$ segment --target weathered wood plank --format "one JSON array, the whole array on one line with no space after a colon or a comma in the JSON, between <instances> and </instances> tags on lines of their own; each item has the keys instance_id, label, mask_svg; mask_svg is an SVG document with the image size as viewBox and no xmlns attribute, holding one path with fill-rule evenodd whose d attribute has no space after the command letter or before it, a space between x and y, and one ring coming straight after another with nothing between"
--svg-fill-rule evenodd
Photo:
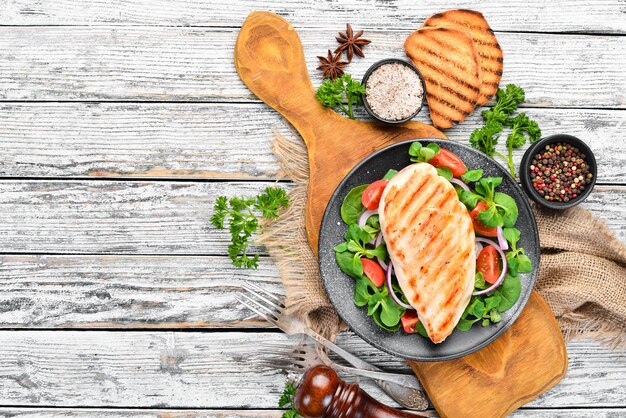
<instances>
[{"instance_id":1,"label":"weathered wood plank","mask_svg":"<svg viewBox=\"0 0 626 418\"><path fill-rule=\"evenodd\" d=\"M181 408L274 408L286 378L282 373L254 368L245 359L256 356L263 342L287 341L286 335L278 333L121 332L22 331L1 331L0 360L3 366L0 372L0 398L3 405L62 406ZM567 376L556 388L531 403L531 407L620 407L626 394L622 378L626 370L626 354L610 351L595 344L578 342L569 344L570 368ZM349 334L339 342L356 353L364 356L363 349L375 356L373 349ZM408 371L400 360L378 352L376 363ZM381 400L390 401L369 382L363 382L364 387Z\"/></svg>"},{"instance_id":2,"label":"weathered wood plank","mask_svg":"<svg viewBox=\"0 0 626 418\"><path fill-rule=\"evenodd\" d=\"M277 162L271 151L275 127L289 134L277 113L263 104L221 104L147 103L137 104L115 103L0 103L0 177L79 177L94 176L124 178L134 177L235 179L240 178L273 179L280 175ZM595 151L599 168L599 182L626 183L626 155L619 140L626 122L626 110L583 110L579 109L527 108L526 112L541 125L544 135L567 132L586 140ZM470 133L483 122L478 110L463 123L445 132L451 139L467 144ZM525 148L514 151L515 164L518 165ZM429 122L426 110L418 119ZM498 148L504 151L504 139Z\"/></svg>"},{"instance_id":3,"label":"weathered wood plank","mask_svg":"<svg viewBox=\"0 0 626 418\"><path fill-rule=\"evenodd\" d=\"M237 29L122 27L114 28L96 27L0 27L0 100L76 100L112 101L127 100L167 101L209 101L256 100L240 81L233 64L233 49ZM505 54L505 70L502 83L514 82L526 89L528 103L537 106L592 107L626 107L626 44L621 37L570 35L501 33L499 39ZM386 30L369 32L368 36L373 42L367 48L366 58L355 60L348 68L358 79L372 63L382 58L404 55L402 45L409 31ZM334 45L334 30L300 30L309 69L317 86L320 81L316 57Z\"/></svg>"},{"instance_id":4,"label":"weathered wood plank","mask_svg":"<svg viewBox=\"0 0 626 418\"><path fill-rule=\"evenodd\" d=\"M213 202L218 195L254 195L273 183L257 182L253 183L201 182L69 181L65 182L47 181L6 181L0 181L0 234L3 244L2 251L14 253L102 253L131 254L225 254L230 237L227 231L215 230L209 223ZM626 188L622 186L597 186L596 190L582 206L590 209L605 219L621 239L626 240ZM292 184L286 183L284 187L291 190Z\"/></svg>"},{"instance_id":5,"label":"weathered wood plank","mask_svg":"<svg viewBox=\"0 0 626 418\"><path fill-rule=\"evenodd\" d=\"M103 0L84 2L65 1L41 2L30 0L14 0L4 3L0 15L0 25L126 25L201 26L239 26L251 10L262 10L275 11L290 20L297 27L327 27L338 30L343 22L351 22L359 27L374 28L413 29L420 25L426 16L444 10L446 6L435 0L423 0L418 3L408 0L385 2L360 2L356 0L344 1L330 5L324 2L312 2L304 0L282 0L279 6L272 0L247 0L232 2L224 0L214 0L202 2L187 0L172 2L165 0L154 0L147 3L143 1ZM453 7L480 10L485 14L494 30L521 31L580 31L604 33L626 33L623 23L623 5L618 0L598 1L578 0L545 2L541 0L527 0L515 2L503 7L497 3L489 3L472 0L455 1Z\"/></svg>"},{"instance_id":6,"label":"weathered wood plank","mask_svg":"<svg viewBox=\"0 0 626 418\"><path fill-rule=\"evenodd\" d=\"M60 418L64 417L83 418L108 418L112 417L129 418L168 418L172 417L201 418L280 418L284 412L283 410L271 410L267 409L259 410L217 410L187 409L183 410L169 409L116 409L92 408L87 410L74 408L0 408L0 418ZM557 412L560 418L619 418L626 415L626 409L620 408L608 409L604 408L592 409L570 409L564 408L557 411L550 409L523 409L515 411L510 417L515 418L529 417L540 418L553 418ZM437 417L437 413L429 409L428 416Z\"/></svg>"},{"instance_id":7,"label":"weathered wood plank","mask_svg":"<svg viewBox=\"0 0 626 418\"><path fill-rule=\"evenodd\" d=\"M262 259L257 270L236 269L227 257L125 256L52 256L2 255L0 259L0 328L164 328L209 327L270 327L267 322L255 318L234 298L244 281L253 281L276 294L283 294L283 288L276 267L267 259Z\"/></svg>"}]
</instances>

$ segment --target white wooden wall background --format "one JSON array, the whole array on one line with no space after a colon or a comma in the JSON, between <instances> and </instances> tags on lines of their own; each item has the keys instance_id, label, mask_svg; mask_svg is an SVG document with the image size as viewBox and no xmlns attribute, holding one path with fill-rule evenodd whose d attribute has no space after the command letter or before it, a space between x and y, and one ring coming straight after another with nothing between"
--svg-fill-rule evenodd
<instances>
[{"instance_id":1,"label":"white wooden wall background","mask_svg":"<svg viewBox=\"0 0 626 418\"><path fill-rule=\"evenodd\" d=\"M430 14L451 7L477 8L487 16L505 51L504 83L514 82L527 88L527 112L539 121L544 133L568 132L587 140L599 160L598 186L584 205L605 219L622 240L626 241L626 7L623 0L530 0L514 2L443 1L333 1L115 0L75 1L0 0L0 365L0 417L121 416L280 417L276 404L285 376L272 371L251 369L244 360L254 355L260 341L287 341L285 336L240 308L233 297L243 280L255 280L274 292L283 292L276 269L265 256L258 271L234 270L225 254L228 237L208 224L215 195L253 194L282 176L270 149L274 128L286 130L279 116L256 99L239 80L232 62L232 50L239 26L251 10L272 10L288 18L300 33L314 84L320 83L315 57L334 44L334 34L347 22L366 31L373 44L348 69L358 78L374 60L401 55L402 40ZM558 386L513 414L517 417L626 417L626 355L587 340L568 343L570 366L566 377ZM340 344L387 369L407 371L406 365L348 334L340 337ZM477 111L466 122L446 132L452 140L464 142L481 120ZM365 381L364 387L385 402L391 401Z\"/></svg>"}]
</instances>

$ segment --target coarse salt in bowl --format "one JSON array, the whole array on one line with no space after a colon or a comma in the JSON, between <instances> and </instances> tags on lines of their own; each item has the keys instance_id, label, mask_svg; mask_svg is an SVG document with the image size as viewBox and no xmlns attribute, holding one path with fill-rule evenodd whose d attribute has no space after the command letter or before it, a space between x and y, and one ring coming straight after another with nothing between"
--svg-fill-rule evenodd
<instances>
[{"instance_id":1,"label":"coarse salt in bowl","mask_svg":"<svg viewBox=\"0 0 626 418\"><path fill-rule=\"evenodd\" d=\"M390 123L403 123L413 118L422 108L425 97L425 86L421 74L412 64L400 59L386 59L373 64L365 75L362 82L365 86L366 92L363 98L365 109L371 116L383 122Z\"/></svg>"}]
</instances>

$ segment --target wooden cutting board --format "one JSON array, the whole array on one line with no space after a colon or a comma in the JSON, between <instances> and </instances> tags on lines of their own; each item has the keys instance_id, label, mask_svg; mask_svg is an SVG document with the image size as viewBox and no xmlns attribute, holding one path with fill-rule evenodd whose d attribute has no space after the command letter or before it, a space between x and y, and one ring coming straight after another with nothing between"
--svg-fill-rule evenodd
<instances>
[{"instance_id":1,"label":"wooden cutting board","mask_svg":"<svg viewBox=\"0 0 626 418\"><path fill-rule=\"evenodd\" d=\"M410 122L397 126L350 120L320 105L314 97L315 91L308 74L303 49L296 31L286 20L275 14L267 12L252 12L241 27L235 46L235 66L243 82L257 97L283 115L299 132L307 146L310 166L310 180L306 213L306 225L309 242L313 251L317 253L318 233L325 207L335 188L352 167L372 152L398 141L415 138L445 138L444 134L433 127L419 122ZM496 341L478 352L460 359L444 362L409 362L422 383L441 417L497 417L504 416L556 384L564 375L567 368L565 345L557 323L547 304L537 292L534 291L525 309L513 326ZM329 47L334 41L329 36Z\"/></svg>"}]
</instances>

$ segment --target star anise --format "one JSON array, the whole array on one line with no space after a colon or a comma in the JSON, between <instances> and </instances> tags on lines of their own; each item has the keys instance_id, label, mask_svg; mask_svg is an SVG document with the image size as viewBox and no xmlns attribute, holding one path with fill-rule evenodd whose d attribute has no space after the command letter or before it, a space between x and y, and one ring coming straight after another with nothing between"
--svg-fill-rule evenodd
<instances>
[{"instance_id":1,"label":"star anise","mask_svg":"<svg viewBox=\"0 0 626 418\"><path fill-rule=\"evenodd\" d=\"M317 57L322 64L316 69L323 71L323 78L329 78L333 80L340 76L344 74L344 72L342 68L348 65L348 62L340 61L341 53L333 55L332 51L328 50L328 57L319 56Z\"/></svg>"},{"instance_id":2,"label":"star anise","mask_svg":"<svg viewBox=\"0 0 626 418\"><path fill-rule=\"evenodd\" d=\"M371 43L371 41L364 39L359 39L363 34L362 30L354 34L351 26L348 22L346 32L339 32L339 36L335 38L340 44L340 46L336 48L334 52L339 54L345 50L347 52L348 62L352 61L353 56L355 53L361 57L365 57L361 47L367 45Z\"/></svg>"}]
</instances>

